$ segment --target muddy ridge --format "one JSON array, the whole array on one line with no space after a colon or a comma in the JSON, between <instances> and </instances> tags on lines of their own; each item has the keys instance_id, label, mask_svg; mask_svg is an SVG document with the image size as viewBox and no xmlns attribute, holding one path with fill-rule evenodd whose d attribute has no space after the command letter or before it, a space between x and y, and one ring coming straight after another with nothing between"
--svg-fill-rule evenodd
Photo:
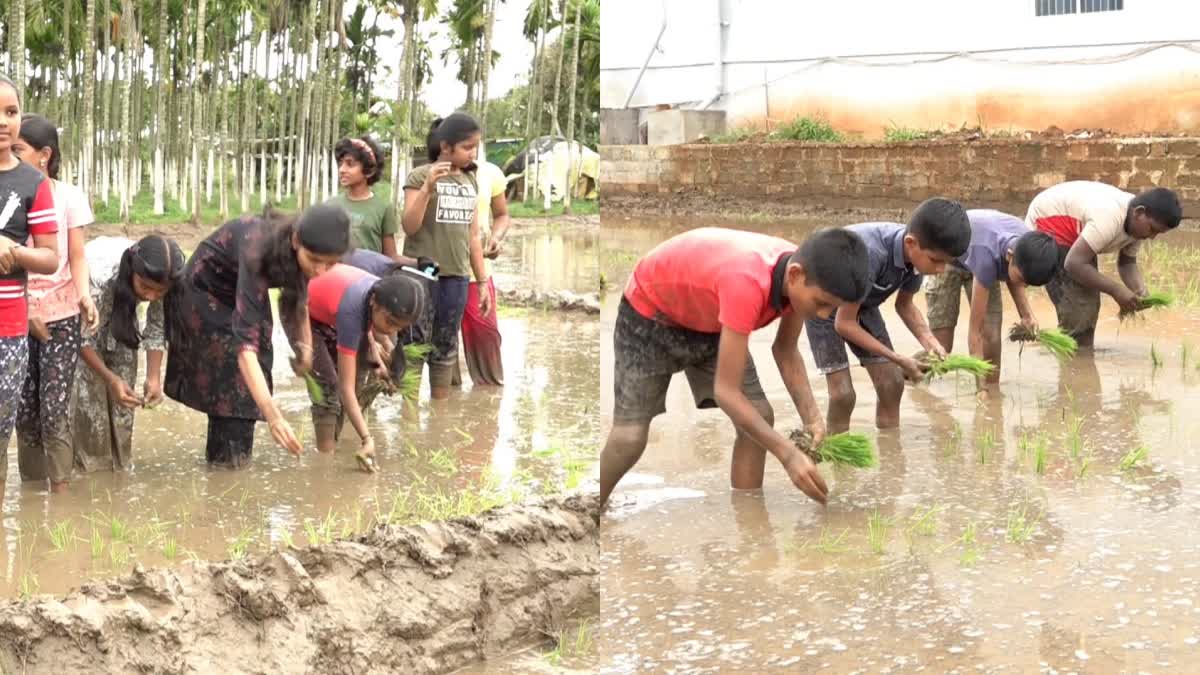
<instances>
[{"instance_id":1,"label":"muddy ridge","mask_svg":"<svg viewBox=\"0 0 1200 675\"><path fill-rule=\"evenodd\" d=\"M381 526L358 538L223 562L189 561L176 568L146 570L138 565L129 576L88 584L64 598L47 597L0 603L0 668L1 672L288 673L441 673L536 642L567 618L598 614L598 496L577 494L497 508L481 515L404 527Z\"/></svg>"},{"instance_id":2,"label":"muddy ridge","mask_svg":"<svg viewBox=\"0 0 1200 675\"><path fill-rule=\"evenodd\" d=\"M590 314L600 314L600 308L599 293L576 293L564 290L541 291L533 289L497 289L497 295L500 301L509 306L545 309L556 311L574 311Z\"/></svg>"}]
</instances>

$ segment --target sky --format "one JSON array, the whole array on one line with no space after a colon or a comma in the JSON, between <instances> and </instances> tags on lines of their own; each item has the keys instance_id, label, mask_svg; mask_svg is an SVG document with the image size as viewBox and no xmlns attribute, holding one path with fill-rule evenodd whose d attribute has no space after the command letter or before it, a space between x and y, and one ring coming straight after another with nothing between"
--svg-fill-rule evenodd
<instances>
[{"instance_id":1,"label":"sky","mask_svg":"<svg viewBox=\"0 0 1200 675\"><path fill-rule=\"evenodd\" d=\"M493 30L493 50L500 54L489 78L488 99L500 98L515 86L524 82L527 78L533 54L533 45L522 36L522 24L531 0L501 0L497 5L496 18ZM456 78L459 66L455 55L450 55L448 64L443 65L439 54L449 46L448 29L438 18L422 23L421 29L430 39L434 70L432 81L426 83L421 95L422 100L437 114L443 116L455 111L465 102L466 86ZM403 26L401 21L385 16L379 22L381 28L395 30L393 38L380 38L378 50L381 62L391 68L391 73L377 82L375 89L376 95L392 100L397 94L397 79L403 48ZM453 4L453 0L439 0L439 15L444 14Z\"/></svg>"}]
</instances>

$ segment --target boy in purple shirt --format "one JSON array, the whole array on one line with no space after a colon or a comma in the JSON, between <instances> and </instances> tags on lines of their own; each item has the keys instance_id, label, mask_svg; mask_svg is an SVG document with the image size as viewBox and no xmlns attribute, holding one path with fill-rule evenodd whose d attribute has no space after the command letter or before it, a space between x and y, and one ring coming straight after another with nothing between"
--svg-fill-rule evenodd
<instances>
[{"instance_id":1,"label":"boy in purple shirt","mask_svg":"<svg viewBox=\"0 0 1200 675\"><path fill-rule=\"evenodd\" d=\"M998 383L1001 352L1002 299L996 284L1002 280L1009 289L1023 325L1036 333L1038 327L1024 291L1025 286L1043 286L1053 278L1058 266L1058 249L1051 235L1029 229L1020 218L996 210L974 209L966 211L971 227L971 240L966 252L957 258L944 273L930 278L926 286L928 324L933 334L948 352L952 349L960 302L960 289L965 289L970 307L968 342L970 354L989 361L997 367L980 385Z\"/></svg>"}]
</instances>

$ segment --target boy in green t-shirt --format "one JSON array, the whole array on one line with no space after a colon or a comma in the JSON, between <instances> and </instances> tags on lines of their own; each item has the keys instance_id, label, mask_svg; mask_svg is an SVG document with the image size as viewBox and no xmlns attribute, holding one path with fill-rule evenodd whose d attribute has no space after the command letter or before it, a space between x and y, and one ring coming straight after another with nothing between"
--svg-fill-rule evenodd
<instances>
[{"instance_id":1,"label":"boy in green t-shirt","mask_svg":"<svg viewBox=\"0 0 1200 675\"><path fill-rule=\"evenodd\" d=\"M377 142L369 136L343 139L335 145L335 157L338 164L339 183L344 190L331 199L330 203L340 206L349 214L353 246L382 253L394 259L398 254L395 238L398 227L396 212L390 200L374 193L370 188L381 179L384 162L383 151Z\"/></svg>"}]
</instances>

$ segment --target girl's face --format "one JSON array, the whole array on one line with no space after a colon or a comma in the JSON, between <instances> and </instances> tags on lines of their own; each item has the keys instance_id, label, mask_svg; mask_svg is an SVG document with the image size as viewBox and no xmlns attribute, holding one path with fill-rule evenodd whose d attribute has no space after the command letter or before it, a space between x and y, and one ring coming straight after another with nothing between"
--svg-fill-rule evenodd
<instances>
[{"instance_id":1,"label":"girl's face","mask_svg":"<svg viewBox=\"0 0 1200 675\"><path fill-rule=\"evenodd\" d=\"M407 328L411 325L412 321L400 318L396 315L384 309L372 300L372 328L375 332L389 335L393 335Z\"/></svg>"},{"instance_id":2,"label":"girl's face","mask_svg":"<svg viewBox=\"0 0 1200 675\"><path fill-rule=\"evenodd\" d=\"M341 255L333 254L318 254L301 245L297 249L297 254L298 262L302 272L307 279L312 279L324 273L334 265L340 261Z\"/></svg>"},{"instance_id":3,"label":"girl's face","mask_svg":"<svg viewBox=\"0 0 1200 675\"><path fill-rule=\"evenodd\" d=\"M450 161L457 169L464 169L475 162L479 145L481 140L481 134L477 132L470 137L452 146L444 141L441 145L441 161Z\"/></svg>"},{"instance_id":4,"label":"girl's face","mask_svg":"<svg viewBox=\"0 0 1200 675\"><path fill-rule=\"evenodd\" d=\"M0 84L0 153L6 153L12 150L13 144L19 136L21 123L21 108L15 89L7 84Z\"/></svg>"},{"instance_id":5,"label":"girl's face","mask_svg":"<svg viewBox=\"0 0 1200 675\"><path fill-rule=\"evenodd\" d=\"M340 160L338 172L340 185L345 188L356 187L366 182L366 178L363 172L363 166L357 159L350 155L346 155Z\"/></svg>"},{"instance_id":6,"label":"girl's face","mask_svg":"<svg viewBox=\"0 0 1200 675\"><path fill-rule=\"evenodd\" d=\"M171 286L170 282L157 282L142 275L134 272L132 282L134 292L138 299L142 301L151 302L159 300L169 291Z\"/></svg>"},{"instance_id":7,"label":"girl's face","mask_svg":"<svg viewBox=\"0 0 1200 675\"><path fill-rule=\"evenodd\" d=\"M34 149L25 139L18 137L12 145L12 152L21 160L33 166L46 176L52 149L48 146L39 150Z\"/></svg>"}]
</instances>

